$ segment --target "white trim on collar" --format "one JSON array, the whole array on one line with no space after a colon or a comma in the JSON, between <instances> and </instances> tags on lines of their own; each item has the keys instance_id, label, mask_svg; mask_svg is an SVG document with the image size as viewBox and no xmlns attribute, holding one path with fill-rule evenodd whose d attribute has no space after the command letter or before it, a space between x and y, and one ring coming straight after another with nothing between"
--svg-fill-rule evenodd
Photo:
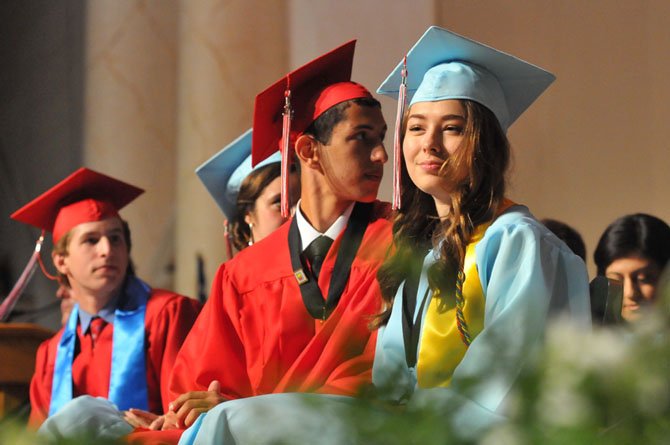
<instances>
[{"instance_id":1,"label":"white trim on collar","mask_svg":"<svg viewBox=\"0 0 670 445\"><path fill-rule=\"evenodd\" d=\"M310 224L302 213L299 200L296 206L296 211L295 215L301 239L302 251L306 249L313 240L322 235L327 236L333 240L335 240L346 227L354 206L355 202L350 204L347 208L324 233L319 232Z\"/></svg>"}]
</instances>

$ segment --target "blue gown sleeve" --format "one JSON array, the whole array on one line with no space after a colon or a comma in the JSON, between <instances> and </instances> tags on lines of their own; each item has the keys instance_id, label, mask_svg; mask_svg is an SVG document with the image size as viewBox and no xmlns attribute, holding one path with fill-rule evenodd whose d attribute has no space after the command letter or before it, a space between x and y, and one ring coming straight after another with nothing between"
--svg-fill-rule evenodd
<instances>
[{"instance_id":1,"label":"blue gown sleeve","mask_svg":"<svg viewBox=\"0 0 670 445\"><path fill-rule=\"evenodd\" d=\"M197 420L180 438L179 445L221 445L282 443L291 444L300 444L317 443L321 445L337 445L345 443L355 443L355 432L347 427L348 414L353 398L346 396L306 393L274 393L223 402L206 413L201 414Z\"/></svg>"},{"instance_id":2,"label":"blue gown sleeve","mask_svg":"<svg viewBox=\"0 0 670 445\"><path fill-rule=\"evenodd\" d=\"M588 278L583 261L569 250L566 245L533 219L529 217L502 216L492 224L476 248L476 260L482 288L486 299L484 328L471 344L462 361L455 370L450 388L416 389L410 405L422 405L426 403L437 403L454 412L454 427L465 435L474 434L504 418L505 400L523 368L534 356L542 342L549 314L568 311L579 326L589 329L590 321Z\"/></svg>"}]
</instances>

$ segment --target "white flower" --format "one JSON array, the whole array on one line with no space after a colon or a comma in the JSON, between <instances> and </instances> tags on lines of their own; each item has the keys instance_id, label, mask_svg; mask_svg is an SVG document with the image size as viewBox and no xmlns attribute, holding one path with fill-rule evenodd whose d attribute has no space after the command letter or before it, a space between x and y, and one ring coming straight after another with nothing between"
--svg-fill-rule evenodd
<instances>
[{"instance_id":1,"label":"white flower","mask_svg":"<svg viewBox=\"0 0 670 445\"><path fill-rule=\"evenodd\" d=\"M504 423L495 427L491 430L480 440L479 445L525 445L529 443L528 439L524 435L523 431L518 427L508 423Z\"/></svg>"},{"instance_id":2,"label":"white flower","mask_svg":"<svg viewBox=\"0 0 670 445\"><path fill-rule=\"evenodd\" d=\"M593 408L590 401L580 392L575 388L555 386L544 388L536 404L537 414L542 423L551 427L565 427L576 426L590 417L592 413Z\"/></svg>"}]
</instances>

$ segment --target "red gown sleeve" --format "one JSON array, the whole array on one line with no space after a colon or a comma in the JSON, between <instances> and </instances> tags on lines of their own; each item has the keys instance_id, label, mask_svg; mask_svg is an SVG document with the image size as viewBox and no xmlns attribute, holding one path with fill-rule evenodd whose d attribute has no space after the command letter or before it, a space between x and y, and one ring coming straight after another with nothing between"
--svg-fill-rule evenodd
<instances>
[{"instance_id":1,"label":"red gown sleeve","mask_svg":"<svg viewBox=\"0 0 670 445\"><path fill-rule=\"evenodd\" d=\"M212 285L210 296L178 355L175 362L169 384L169 399L173 400L182 394L191 391L206 391L211 381L217 379L221 384L221 394L225 397L232 399L250 395L251 387L246 368L244 343L241 336L240 321L236 316L238 304L238 299L234 287L226 277L225 263L218 270Z\"/></svg>"},{"instance_id":2,"label":"red gown sleeve","mask_svg":"<svg viewBox=\"0 0 670 445\"><path fill-rule=\"evenodd\" d=\"M154 294L147 305L147 316L148 322L146 327L148 347L147 352L148 384L156 387L150 394L158 394L161 400L150 401L150 406L153 412L160 413L165 412L171 400L168 391L168 382L177 354L195 321L200 310L200 303L193 299L177 295L167 291L154 290Z\"/></svg>"},{"instance_id":3,"label":"red gown sleeve","mask_svg":"<svg viewBox=\"0 0 670 445\"><path fill-rule=\"evenodd\" d=\"M372 385L372 366L376 345L377 332L376 330L370 334L364 350L361 355L355 357L343 363L339 366L329 375L328 379L318 392L328 394L332 394L349 395L356 394L364 389L366 385Z\"/></svg>"},{"instance_id":4,"label":"red gown sleeve","mask_svg":"<svg viewBox=\"0 0 670 445\"><path fill-rule=\"evenodd\" d=\"M49 344L52 340L50 339L43 342L39 347L37 351L36 358L35 372L31 380L30 389L30 396L31 410L29 418L29 426L36 429L47 419L50 403L53 369L49 369L49 363L54 363L49 358Z\"/></svg>"}]
</instances>

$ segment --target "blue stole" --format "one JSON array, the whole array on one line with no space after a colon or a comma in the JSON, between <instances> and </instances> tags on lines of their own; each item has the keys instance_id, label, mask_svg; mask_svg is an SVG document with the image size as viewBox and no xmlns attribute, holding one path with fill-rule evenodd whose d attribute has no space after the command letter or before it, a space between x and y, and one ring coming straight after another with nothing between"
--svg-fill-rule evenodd
<instances>
[{"instance_id":1,"label":"blue stole","mask_svg":"<svg viewBox=\"0 0 670 445\"><path fill-rule=\"evenodd\" d=\"M110 381L108 399L121 410L126 410L132 407L148 410L148 391L146 377L145 354L145 320L146 306L151 290L147 284L133 276L128 276L125 286L125 302L134 308L124 311L122 303L115 311ZM53 415L65 404L73 398L72 365L77 338L76 331L79 318L79 305L75 304L63 332L58 346L53 377L49 416Z\"/></svg>"}]
</instances>

